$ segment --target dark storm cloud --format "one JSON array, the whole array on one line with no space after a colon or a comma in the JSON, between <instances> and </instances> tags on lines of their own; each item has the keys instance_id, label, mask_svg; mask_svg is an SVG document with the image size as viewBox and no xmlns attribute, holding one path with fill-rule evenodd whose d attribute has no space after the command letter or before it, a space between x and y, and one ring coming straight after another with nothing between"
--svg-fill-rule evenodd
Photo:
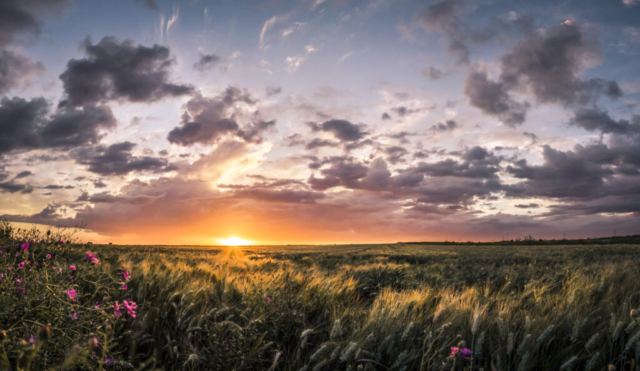
<instances>
[{"instance_id":1,"label":"dark storm cloud","mask_svg":"<svg viewBox=\"0 0 640 371\"><path fill-rule=\"evenodd\" d=\"M580 106L594 103L603 95L615 100L623 94L616 82L596 78L585 81L577 78L581 68L588 60L600 57L600 45L585 27L569 21L528 35L517 43L510 52L503 55L500 60L501 74L496 81L490 80L486 72L475 68L471 69L466 79L464 91L471 104L486 113L497 117L504 123L510 126L522 124L526 118L526 112L529 107L528 102L516 102L510 93L516 89L528 88L538 103L557 103L567 106Z\"/></svg>"},{"instance_id":2,"label":"dark storm cloud","mask_svg":"<svg viewBox=\"0 0 640 371\"><path fill-rule=\"evenodd\" d=\"M319 125L315 123L307 123L314 131L319 131L328 132L334 135L335 138L345 142L354 142L360 140L369 133L364 130L365 126L361 124L360 125L356 125L346 120L333 119L324 122Z\"/></svg>"},{"instance_id":3,"label":"dark storm cloud","mask_svg":"<svg viewBox=\"0 0 640 371\"><path fill-rule=\"evenodd\" d=\"M125 175L134 172L149 172L160 173L177 169L168 164L166 159L159 158L148 156L134 156L132 152L136 144L129 142L122 142L107 146L98 146L90 148L81 148L73 151L72 156L79 164L88 166L88 171L102 175Z\"/></svg>"},{"instance_id":4,"label":"dark storm cloud","mask_svg":"<svg viewBox=\"0 0 640 371\"><path fill-rule=\"evenodd\" d=\"M456 121L452 120L447 120L443 123L439 123L431 127L431 130L435 132L439 132L452 131L457 128L459 127L459 126Z\"/></svg>"},{"instance_id":5,"label":"dark storm cloud","mask_svg":"<svg viewBox=\"0 0 640 371\"><path fill-rule=\"evenodd\" d=\"M34 63L29 59L20 54L5 50L0 50L0 94L3 94L15 87L20 85L33 74L44 70L44 66L40 63Z\"/></svg>"},{"instance_id":6,"label":"dark storm cloud","mask_svg":"<svg viewBox=\"0 0 640 371\"><path fill-rule=\"evenodd\" d=\"M390 120L391 118L391 116L387 113L386 112L382 114L381 119L384 120Z\"/></svg>"},{"instance_id":7,"label":"dark storm cloud","mask_svg":"<svg viewBox=\"0 0 640 371\"><path fill-rule=\"evenodd\" d=\"M194 87L169 83L169 68L174 62L168 48L158 45L148 47L141 45L135 46L134 42L130 40L120 41L114 37L105 37L97 44L93 44L89 38L85 39L82 46L87 58L81 59L71 59L67 64L66 70L60 75L64 87L65 99L60 102L60 106L78 106L87 104L112 100L123 100L133 102L153 102L166 97L179 96L192 93Z\"/></svg>"},{"instance_id":8,"label":"dark storm cloud","mask_svg":"<svg viewBox=\"0 0 640 371\"><path fill-rule=\"evenodd\" d=\"M194 69L198 70L199 71L204 72L211 69L212 68L221 61L220 57L214 54L207 54L203 55L200 55L199 61L193 65Z\"/></svg>"},{"instance_id":9,"label":"dark storm cloud","mask_svg":"<svg viewBox=\"0 0 640 371\"><path fill-rule=\"evenodd\" d=\"M109 107L88 105L80 109L76 108L62 109L52 115L48 115L50 105L42 98L34 98L29 101L15 97L11 99L3 98L0 102L0 153L5 153L15 150L27 150L47 148L70 148L91 143L97 143L101 136L101 131L113 129L116 125L116 121Z\"/></svg>"},{"instance_id":10,"label":"dark storm cloud","mask_svg":"<svg viewBox=\"0 0 640 371\"><path fill-rule=\"evenodd\" d=\"M469 50L466 44L466 39L464 27L459 18L463 13L465 9L463 0L445 0L429 5L417 18L428 30L441 32L443 36L447 51L455 55L459 64L469 62Z\"/></svg>"}]
</instances>

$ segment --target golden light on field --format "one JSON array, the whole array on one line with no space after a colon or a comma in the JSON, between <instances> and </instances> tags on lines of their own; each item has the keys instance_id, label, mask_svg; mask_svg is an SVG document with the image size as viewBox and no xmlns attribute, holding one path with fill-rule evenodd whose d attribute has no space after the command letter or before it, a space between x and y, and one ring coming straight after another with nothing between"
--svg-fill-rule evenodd
<instances>
[{"instance_id":1,"label":"golden light on field","mask_svg":"<svg viewBox=\"0 0 640 371\"><path fill-rule=\"evenodd\" d=\"M251 245L254 243L251 241L247 240L236 237L228 237L230 238L218 239L217 240L219 245L230 246L244 246Z\"/></svg>"}]
</instances>

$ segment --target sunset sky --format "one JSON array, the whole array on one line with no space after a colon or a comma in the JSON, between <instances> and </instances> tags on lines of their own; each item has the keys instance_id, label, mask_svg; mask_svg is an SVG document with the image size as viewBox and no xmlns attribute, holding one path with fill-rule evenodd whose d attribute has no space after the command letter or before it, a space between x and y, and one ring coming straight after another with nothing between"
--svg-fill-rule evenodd
<instances>
[{"instance_id":1,"label":"sunset sky","mask_svg":"<svg viewBox=\"0 0 640 371\"><path fill-rule=\"evenodd\" d=\"M230 237L261 243L346 243L442 240L498 240L531 234L537 238L576 238L640 233L640 0L482 1L338 0L266 1L151 0L1 0L0 13L0 218L16 222L69 226L84 223L94 242L145 244L213 244Z\"/></svg>"}]
</instances>

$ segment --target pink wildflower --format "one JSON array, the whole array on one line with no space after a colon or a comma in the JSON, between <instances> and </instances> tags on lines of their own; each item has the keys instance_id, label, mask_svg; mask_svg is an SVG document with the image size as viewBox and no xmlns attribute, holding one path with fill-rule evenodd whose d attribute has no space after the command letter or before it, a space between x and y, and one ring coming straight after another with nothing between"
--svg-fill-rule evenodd
<instances>
[{"instance_id":1,"label":"pink wildflower","mask_svg":"<svg viewBox=\"0 0 640 371\"><path fill-rule=\"evenodd\" d=\"M62 273L62 269L60 266L58 269L59 273Z\"/></svg>"},{"instance_id":2,"label":"pink wildflower","mask_svg":"<svg viewBox=\"0 0 640 371\"><path fill-rule=\"evenodd\" d=\"M121 274L122 274L124 280L127 281L131 278L131 277L128 271L127 271L123 269Z\"/></svg>"},{"instance_id":3,"label":"pink wildflower","mask_svg":"<svg viewBox=\"0 0 640 371\"><path fill-rule=\"evenodd\" d=\"M91 252L87 251L85 256L83 260L88 261L94 264L98 264L99 263L99 259L95 256L96 252Z\"/></svg>"},{"instance_id":4,"label":"pink wildflower","mask_svg":"<svg viewBox=\"0 0 640 371\"><path fill-rule=\"evenodd\" d=\"M113 358L109 358L106 354L105 357L104 364L107 365L111 365L115 364L115 360Z\"/></svg>"},{"instance_id":5,"label":"pink wildflower","mask_svg":"<svg viewBox=\"0 0 640 371\"><path fill-rule=\"evenodd\" d=\"M122 306L120 306L117 300L114 304L114 314L116 318L120 318L118 317L122 316L122 310L121 312Z\"/></svg>"},{"instance_id":6,"label":"pink wildflower","mask_svg":"<svg viewBox=\"0 0 640 371\"><path fill-rule=\"evenodd\" d=\"M23 251L27 251L29 247L29 243L23 243L21 246L21 250Z\"/></svg>"},{"instance_id":7,"label":"pink wildflower","mask_svg":"<svg viewBox=\"0 0 640 371\"><path fill-rule=\"evenodd\" d=\"M94 348L100 348L99 342L99 338L95 336L93 338L92 336L91 342Z\"/></svg>"},{"instance_id":8,"label":"pink wildflower","mask_svg":"<svg viewBox=\"0 0 640 371\"><path fill-rule=\"evenodd\" d=\"M468 360L469 359L470 359L473 353L470 349L467 348L451 347L451 352L450 357L452 357L456 356L460 358Z\"/></svg>"},{"instance_id":9,"label":"pink wildflower","mask_svg":"<svg viewBox=\"0 0 640 371\"><path fill-rule=\"evenodd\" d=\"M20 262L18 265L19 270L20 269L24 268L25 264L24 262Z\"/></svg>"},{"instance_id":10,"label":"pink wildflower","mask_svg":"<svg viewBox=\"0 0 640 371\"><path fill-rule=\"evenodd\" d=\"M21 287L17 287L17 291L22 294L24 294L26 292L25 288Z\"/></svg>"},{"instance_id":11,"label":"pink wildflower","mask_svg":"<svg viewBox=\"0 0 640 371\"><path fill-rule=\"evenodd\" d=\"M99 302L96 302L95 306L94 304L94 309L100 309L101 305L100 306Z\"/></svg>"},{"instance_id":12,"label":"pink wildflower","mask_svg":"<svg viewBox=\"0 0 640 371\"><path fill-rule=\"evenodd\" d=\"M123 282L120 283L121 287L121 290L127 290L128 288L128 286Z\"/></svg>"},{"instance_id":13,"label":"pink wildflower","mask_svg":"<svg viewBox=\"0 0 640 371\"><path fill-rule=\"evenodd\" d=\"M30 335L29 337L28 335L28 343L33 344L36 342L35 336L34 335Z\"/></svg>"},{"instance_id":14,"label":"pink wildflower","mask_svg":"<svg viewBox=\"0 0 640 371\"><path fill-rule=\"evenodd\" d=\"M2 280L4 276L2 275L4 274L0 273L0 280Z\"/></svg>"},{"instance_id":15,"label":"pink wildflower","mask_svg":"<svg viewBox=\"0 0 640 371\"><path fill-rule=\"evenodd\" d=\"M74 265L70 265L69 269L73 271L76 271L76 266Z\"/></svg>"},{"instance_id":16,"label":"pink wildflower","mask_svg":"<svg viewBox=\"0 0 640 371\"><path fill-rule=\"evenodd\" d=\"M65 292L68 298L75 302L76 300L77 302L77 294L75 290L73 289L69 289Z\"/></svg>"},{"instance_id":17,"label":"pink wildflower","mask_svg":"<svg viewBox=\"0 0 640 371\"><path fill-rule=\"evenodd\" d=\"M137 309L137 305L135 302L131 301L123 300L123 305L128 315L129 315L133 318L137 317L136 316L136 312L134 311Z\"/></svg>"},{"instance_id":18,"label":"pink wildflower","mask_svg":"<svg viewBox=\"0 0 640 371\"><path fill-rule=\"evenodd\" d=\"M14 281L18 284L22 283L22 280L18 278L19 279L17 279Z\"/></svg>"},{"instance_id":19,"label":"pink wildflower","mask_svg":"<svg viewBox=\"0 0 640 371\"><path fill-rule=\"evenodd\" d=\"M47 254L46 257L48 259L52 258L51 257L51 254Z\"/></svg>"},{"instance_id":20,"label":"pink wildflower","mask_svg":"<svg viewBox=\"0 0 640 371\"><path fill-rule=\"evenodd\" d=\"M78 316L79 315L75 312L72 313L68 316L75 320L77 320Z\"/></svg>"},{"instance_id":21,"label":"pink wildflower","mask_svg":"<svg viewBox=\"0 0 640 371\"><path fill-rule=\"evenodd\" d=\"M270 297L267 297L267 302L270 303L271 299Z\"/></svg>"}]
</instances>

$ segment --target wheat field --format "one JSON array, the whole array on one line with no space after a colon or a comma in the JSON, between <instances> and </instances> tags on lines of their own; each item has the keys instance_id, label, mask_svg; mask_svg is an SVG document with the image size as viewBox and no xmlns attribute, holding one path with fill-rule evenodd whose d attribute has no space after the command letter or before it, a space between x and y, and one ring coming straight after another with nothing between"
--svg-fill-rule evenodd
<instances>
[{"instance_id":1,"label":"wheat field","mask_svg":"<svg viewBox=\"0 0 640 371\"><path fill-rule=\"evenodd\" d=\"M601 370L606 369L635 370L640 357L640 326L632 309L640 306L640 246L634 245L509 246L404 244L323 246L235 247L81 245L60 232L17 231L5 222L1 232L0 279L0 370L92 370L365 370Z\"/></svg>"}]
</instances>

